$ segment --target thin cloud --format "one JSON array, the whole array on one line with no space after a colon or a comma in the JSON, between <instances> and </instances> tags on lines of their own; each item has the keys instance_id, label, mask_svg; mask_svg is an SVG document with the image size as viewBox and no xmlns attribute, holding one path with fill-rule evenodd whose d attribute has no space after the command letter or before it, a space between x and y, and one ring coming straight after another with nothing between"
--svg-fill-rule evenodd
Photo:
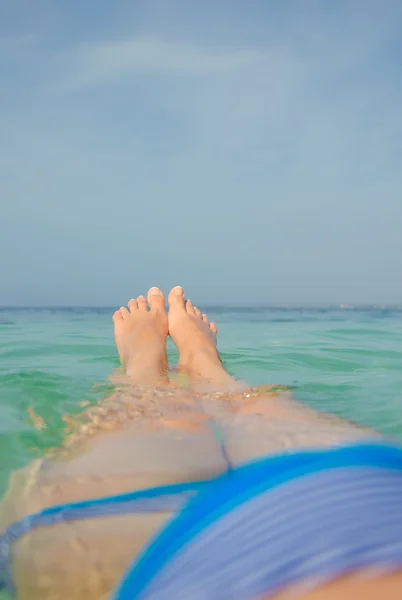
<instances>
[{"instance_id":1,"label":"thin cloud","mask_svg":"<svg viewBox=\"0 0 402 600\"><path fill-rule=\"evenodd\" d=\"M65 58L65 74L62 79L53 85L53 89L73 90L106 83L121 76L126 76L132 73L151 73L161 75L186 76L231 73L244 69L269 64L273 59L270 53L256 50L217 49L199 45L182 43L174 41L167 41L155 36L141 36L134 39L81 45Z\"/></svg>"}]
</instances>

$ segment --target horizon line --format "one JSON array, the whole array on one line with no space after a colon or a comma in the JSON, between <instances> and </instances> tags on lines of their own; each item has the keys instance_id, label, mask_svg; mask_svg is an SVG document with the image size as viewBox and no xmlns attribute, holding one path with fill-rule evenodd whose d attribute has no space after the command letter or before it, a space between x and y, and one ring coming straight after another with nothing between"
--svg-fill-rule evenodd
<instances>
[{"instance_id":1,"label":"horizon line","mask_svg":"<svg viewBox=\"0 0 402 600\"><path fill-rule=\"evenodd\" d=\"M375 303L305 303L296 304L284 303L262 304L209 304L199 303L207 309L218 309L222 308L229 309L289 309L293 310L298 309L322 309L327 308L343 310L349 310L369 308L384 309L402 309L402 303L383 303L377 302ZM58 305L0 305L0 310L42 310L51 309L55 310L78 309L87 309L118 310L112 305L81 305L77 304L65 305Z\"/></svg>"}]
</instances>

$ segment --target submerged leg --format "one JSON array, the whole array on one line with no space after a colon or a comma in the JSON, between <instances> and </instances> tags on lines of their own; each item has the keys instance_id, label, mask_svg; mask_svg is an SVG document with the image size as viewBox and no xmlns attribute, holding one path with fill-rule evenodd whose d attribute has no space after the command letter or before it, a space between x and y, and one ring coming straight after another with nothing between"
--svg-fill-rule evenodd
<instances>
[{"instance_id":1,"label":"submerged leg","mask_svg":"<svg viewBox=\"0 0 402 600\"><path fill-rule=\"evenodd\" d=\"M198 402L220 431L219 435L224 445L225 453L232 465L237 465L264 455L300 448L334 446L364 438L378 438L380 435L333 416L319 412L294 400L291 393L285 389L277 389L273 386L267 386L257 389L246 389L232 378L223 366L216 345L217 327L189 301L185 299L182 287L175 287L169 295L169 332L180 353L179 367L190 376L194 392L212 392L198 397Z\"/></svg>"},{"instance_id":2,"label":"submerged leg","mask_svg":"<svg viewBox=\"0 0 402 600\"><path fill-rule=\"evenodd\" d=\"M0 519L4 527L28 515L52 506L157 486L213 477L225 471L227 465L197 405L188 390L173 388L167 377L166 337L168 328L164 297L159 289L151 289L148 295L149 311L144 296L133 300L114 314L115 338L119 354L128 376L127 380L102 402L86 411L90 422L83 426L91 431L79 436L61 459L40 462L36 468L22 473L16 485L12 485L0 510ZM150 538L172 515L169 509L162 512L104 517L81 521L67 521L34 530L13 544L13 574L19 598L30 600L97 600L108 595L129 564Z\"/></svg>"}]
</instances>

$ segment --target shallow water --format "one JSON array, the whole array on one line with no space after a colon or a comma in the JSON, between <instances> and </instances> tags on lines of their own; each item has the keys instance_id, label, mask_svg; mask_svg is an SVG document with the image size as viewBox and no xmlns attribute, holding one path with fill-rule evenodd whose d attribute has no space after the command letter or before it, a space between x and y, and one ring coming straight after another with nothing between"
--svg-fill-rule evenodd
<instances>
[{"instance_id":1,"label":"shallow water","mask_svg":"<svg viewBox=\"0 0 402 600\"><path fill-rule=\"evenodd\" d=\"M377 429L402 441L402 310L374 308L358 309L248 309L217 308L207 311L219 326L219 344L225 365L232 374L253 384L273 383L291 386L296 398L312 406ZM0 309L0 494L4 489L9 474L60 441L64 427L62 415L79 411L81 402L95 402L110 390L108 376L118 365L112 334L111 309ZM31 409L46 422L46 427L39 431L33 425L27 409ZM169 356L172 363L178 358L173 347L169 344Z\"/></svg>"}]
</instances>

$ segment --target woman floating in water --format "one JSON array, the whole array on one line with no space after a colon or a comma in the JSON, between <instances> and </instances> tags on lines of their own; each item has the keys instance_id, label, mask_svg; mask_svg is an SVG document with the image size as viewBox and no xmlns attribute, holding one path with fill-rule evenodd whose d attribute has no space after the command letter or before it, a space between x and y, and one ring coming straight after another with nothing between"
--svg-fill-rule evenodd
<instances>
[{"instance_id":1,"label":"woman floating in water","mask_svg":"<svg viewBox=\"0 0 402 600\"><path fill-rule=\"evenodd\" d=\"M116 345L127 377L118 381L113 395L84 413L86 421L68 438L58 459L40 461L13 475L1 512L0 562L4 584L21 600L94 600L110 598L117 600L283 600L297 597L303 600L368 599L401 600L402 592L402 450L381 443L380 435L297 404L288 393L277 388L249 389L232 378L223 367L216 346L217 327L185 298L182 288L176 287L170 292L168 316L162 291L155 287L113 314ZM168 377L166 341L169 334L180 353L179 368L188 378L188 387L176 386Z\"/></svg>"}]
</instances>

